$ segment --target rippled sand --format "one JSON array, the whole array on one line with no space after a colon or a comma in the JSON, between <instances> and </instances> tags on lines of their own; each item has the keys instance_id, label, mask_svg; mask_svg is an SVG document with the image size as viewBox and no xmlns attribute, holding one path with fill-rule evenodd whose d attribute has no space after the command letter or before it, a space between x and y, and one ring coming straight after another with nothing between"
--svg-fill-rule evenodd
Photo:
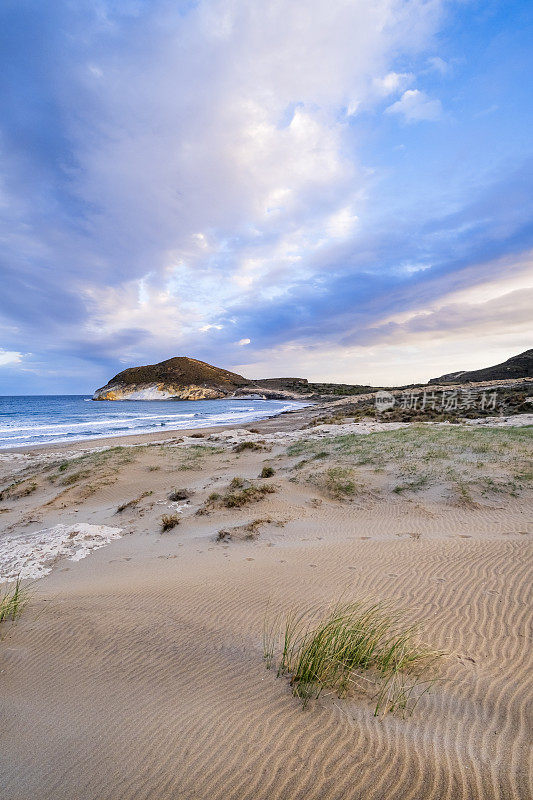
<instances>
[{"instance_id":1,"label":"rippled sand","mask_svg":"<svg viewBox=\"0 0 533 800\"><path fill-rule=\"evenodd\" d=\"M529 798L531 662L531 489L517 475L528 445L527 428L515 439L483 439L474 427L461 439L387 438L372 440L364 463L358 441L342 448L331 437L355 430L340 426L294 432L270 420L259 433L216 431L214 437L146 445L117 451L44 449L0 467L19 481L0 503L4 537L81 524L120 528L123 535L77 562L58 557L50 574L33 583L31 604L0 640L1 736L1 800L273 800L396 800ZM424 642L446 651L438 681L406 719L394 714L376 719L370 697L322 697L303 711L286 680L265 669L262 657L262 631L266 610L327 604L340 597L388 600L421 623ZM255 481L264 465L273 467L275 492L237 509L207 498L215 492L224 496L234 476ZM329 469L352 469L354 490L336 498ZM218 530L237 529L258 519L257 537L216 541ZM168 533L160 533L161 515L179 513L180 523ZM187 487L191 497L179 504L167 498L170 490ZM235 451L234 446L248 439L263 449ZM118 514L117 507L131 500L137 501Z\"/></svg>"}]
</instances>

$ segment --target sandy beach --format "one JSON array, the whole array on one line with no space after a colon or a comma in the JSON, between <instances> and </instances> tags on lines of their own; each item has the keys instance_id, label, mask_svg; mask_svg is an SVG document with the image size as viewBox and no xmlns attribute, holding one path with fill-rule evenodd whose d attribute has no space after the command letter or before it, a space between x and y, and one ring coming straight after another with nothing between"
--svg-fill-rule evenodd
<instances>
[{"instance_id":1,"label":"sandy beach","mask_svg":"<svg viewBox=\"0 0 533 800\"><path fill-rule=\"evenodd\" d=\"M18 620L2 625L0 647L2 800L134 800L278 798L282 800L524 798L530 797L531 597L531 415L464 425L355 422L307 427L318 409L304 409L243 428L222 427L2 452L1 457L0 542L17 543L17 562L11 569L28 576L29 602ZM420 628L417 637L442 653L434 682L409 712L375 716L372 692L352 692L341 698L326 692L303 708L286 678L265 667L262 637L267 614L330 605L340 599L390 603ZM31 548L36 536L57 542L57 551ZM176 517L174 527L162 531L162 516Z\"/></svg>"}]
</instances>

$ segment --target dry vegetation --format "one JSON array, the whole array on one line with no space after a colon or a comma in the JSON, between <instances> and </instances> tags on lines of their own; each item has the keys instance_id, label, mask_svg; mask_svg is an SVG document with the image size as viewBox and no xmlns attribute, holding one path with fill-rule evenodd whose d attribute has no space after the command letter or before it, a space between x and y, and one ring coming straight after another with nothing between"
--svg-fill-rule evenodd
<instances>
[{"instance_id":1,"label":"dry vegetation","mask_svg":"<svg viewBox=\"0 0 533 800\"><path fill-rule=\"evenodd\" d=\"M264 449L264 442L244 441L237 444L233 447L233 452L240 453L247 450L252 451L259 451Z\"/></svg>"},{"instance_id":2,"label":"dry vegetation","mask_svg":"<svg viewBox=\"0 0 533 800\"><path fill-rule=\"evenodd\" d=\"M272 484L263 484L257 485L252 482L239 477L234 477L223 494L216 492L210 494L207 500L205 507L223 506L227 508L241 508L251 503L259 502L267 495L277 491L277 487Z\"/></svg>"},{"instance_id":3,"label":"dry vegetation","mask_svg":"<svg viewBox=\"0 0 533 800\"><path fill-rule=\"evenodd\" d=\"M144 491L141 495L129 501L122 503L117 509L116 513L121 513L126 510L136 507L143 499L153 494L153 491Z\"/></svg>"},{"instance_id":4,"label":"dry vegetation","mask_svg":"<svg viewBox=\"0 0 533 800\"><path fill-rule=\"evenodd\" d=\"M178 514L164 514L161 518L161 531L165 532L174 528L180 523L180 519Z\"/></svg>"},{"instance_id":5,"label":"dry vegetation","mask_svg":"<svg viewBox=\"0 0 533 800\"><path fill-rule=\"evenodd\" d=\"M227 529L223 529L219 530L216 536L216 541L251 540L255 540L259 535L259 529L262 525L269 524L274 521L268 517L266 518L259 518L243 525L237 526Z\"/></svg>"}]
</instances>

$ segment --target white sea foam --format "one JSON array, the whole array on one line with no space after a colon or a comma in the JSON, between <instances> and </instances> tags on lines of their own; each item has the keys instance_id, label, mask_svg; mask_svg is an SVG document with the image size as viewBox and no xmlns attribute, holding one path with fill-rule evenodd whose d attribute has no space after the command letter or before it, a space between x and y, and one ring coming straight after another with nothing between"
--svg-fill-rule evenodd
<instances>
[{"instance_id":1,"label":"white sea foam","mask_svg":"<svg viewBox=\"0 0 533 800\"><path fill-rule=\"evenodd\" d=\"M50 572L57 561L63 558L67 558L72 561L79 561L95 550L122 536L122 528L82 523L69 525L61 524L29 534L0 536L0 580L11 581L18 577L35 579L42 577Z\"/></svg>"}]
</instances>

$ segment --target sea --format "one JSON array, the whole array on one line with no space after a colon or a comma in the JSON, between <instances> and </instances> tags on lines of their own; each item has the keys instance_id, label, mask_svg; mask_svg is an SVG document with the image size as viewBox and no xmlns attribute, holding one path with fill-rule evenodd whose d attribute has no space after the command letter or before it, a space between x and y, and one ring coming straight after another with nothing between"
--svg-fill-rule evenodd
<instances>
[{"instance_id":1,"label":"sea","mask_svg":"<svg viewBox=\"0 0 533 800\"><path fill-rule=\"evenodd\" d=\"M54 443L81 441L90 439L156 432L162 429L175 430L233 424L241 425L303 407L308 404L302 402L253 399L230 399L191 401L141 401L135 400L113 401L93 401L88 395L56 395L52 396L0 396L0 449Z\"/></svg>"}]
</instances>

